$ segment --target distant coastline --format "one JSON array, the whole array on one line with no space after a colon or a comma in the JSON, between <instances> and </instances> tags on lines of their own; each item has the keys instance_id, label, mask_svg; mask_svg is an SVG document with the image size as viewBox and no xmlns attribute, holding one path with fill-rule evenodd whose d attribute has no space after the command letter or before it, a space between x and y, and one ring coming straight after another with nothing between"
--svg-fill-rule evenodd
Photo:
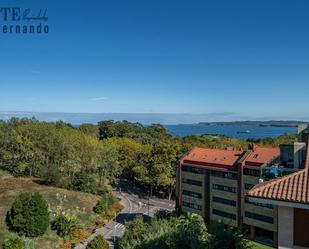
<instances>
[{"instance_id":1,"label":"distant coastline","mask_svg":"<svg viewBox=\"0 0 309 249\"><path fill-rule=\"evenodd\" d=\"M224 126L244 126L242 125L251 126L270 127L296 127L299 125L304 124L308 124L308 122L302 121L283 121L271 120L269 121L240 121L220 122L202 122L198 123L201 125L205 125Z\"/></svg>"}]
</instances>

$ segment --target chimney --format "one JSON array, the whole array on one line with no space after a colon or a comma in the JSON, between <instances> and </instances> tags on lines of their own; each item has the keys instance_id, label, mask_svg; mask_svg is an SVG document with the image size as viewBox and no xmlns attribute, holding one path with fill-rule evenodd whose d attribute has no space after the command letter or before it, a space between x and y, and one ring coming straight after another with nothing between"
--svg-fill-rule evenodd
<instances>
[{"instance_id":1,"label":"chimney","mask_svg":"<svg viewBox=\"0 0 309 249\"><path fill-rule=\"evenodd\" d=\"M252 150L254 152L256 148L256 145L254 143L250 143L248 146L248 150Z\"/></svg>"}]
</instances>

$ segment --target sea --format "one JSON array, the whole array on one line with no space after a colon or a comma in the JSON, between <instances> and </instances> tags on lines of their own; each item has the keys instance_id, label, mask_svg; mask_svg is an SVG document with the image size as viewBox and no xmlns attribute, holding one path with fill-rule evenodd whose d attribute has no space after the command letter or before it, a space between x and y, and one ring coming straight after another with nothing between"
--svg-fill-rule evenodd
<instances>
[{"instance_id":1,"label":"sea","mask_svg":"<svg viewBox=\"0 0 309 249\"><path fill-rule=\"evenodd\" d=\"M8 120L13 117L22 118L26 117L29 118L34 117L41 121L53 122L60 120L70 123L77 126L83 123L90 123L95 124L102 120L127 120L130 122L139 122L145 125L149 125L153 123L169 124L164 126L172 135L182 137L184 136L205 134L218 135L223 135L228 137L232 137L240 139L258 139L268 137L276 137L285 134L297 133L297 127L279 127L251 125L220 125L199 123L199 120L207 120L207 115L179 114L158 114L110 113L55 113L43 112L39 113L31 112L0 112L0 120Z\"/></svg>"},{"instance_id":2,"label":"sea","mask_svg":"<svg viewBox=\"0 0 309 249\"><path fill-rule=\"evenodd\" d=\"M293 134L297 133L297 127L276 127L270 126L240 125L216 125L194 124L180 124L178 125L166 125L164 126L168 131L172 135L181 137L193 135L209 134L210 135L219 135L223 136L236 138L244 140L251 139L259 139L269 137L275 137L286 134Z\"/></svg>"}]
</instances>

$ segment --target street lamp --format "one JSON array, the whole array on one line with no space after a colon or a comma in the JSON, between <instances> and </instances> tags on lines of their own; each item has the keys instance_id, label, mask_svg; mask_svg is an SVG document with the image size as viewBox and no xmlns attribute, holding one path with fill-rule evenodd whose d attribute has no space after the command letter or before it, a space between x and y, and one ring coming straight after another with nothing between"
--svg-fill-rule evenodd
<instances>
[{"instance_id":1,"label":"street lamp","mask_svg":"<svg viewBox=\"0 0 309 249\"><path fill-rule=\"evenodd\" d=\"M115 212L114 225L114 232L113 241L115 245L116 235L116 226L117 222L116 221L117 217Z\"/></svg>"},{"instance_id":2,"label":"street lamp","mask_svg":"<svg viewBox=\"0 0 309 249\"><path fill-rule=\"evenodd\" d=\"M149 211L150 207L149 208L150 204L150 191L147 193L149 193L148 196L148 215L150 218L150 209Z\"/></svg>"}]
</instances>

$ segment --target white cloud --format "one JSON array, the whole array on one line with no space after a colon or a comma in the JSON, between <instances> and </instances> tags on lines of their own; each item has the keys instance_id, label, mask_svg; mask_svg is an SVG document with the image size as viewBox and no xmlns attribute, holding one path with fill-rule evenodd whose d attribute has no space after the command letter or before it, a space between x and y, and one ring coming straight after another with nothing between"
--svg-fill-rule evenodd
<instances>
[{"instance_id":1,"label":"white cloud","mask_svg":"<svg viewBox=\"0 0 309 249\"><path fill-rule=\"evenodd\" d=\"M93 100L91 101L102 101L110 99L107 97L96 97L91 99Z\"/></svg>"}]
</instances>

